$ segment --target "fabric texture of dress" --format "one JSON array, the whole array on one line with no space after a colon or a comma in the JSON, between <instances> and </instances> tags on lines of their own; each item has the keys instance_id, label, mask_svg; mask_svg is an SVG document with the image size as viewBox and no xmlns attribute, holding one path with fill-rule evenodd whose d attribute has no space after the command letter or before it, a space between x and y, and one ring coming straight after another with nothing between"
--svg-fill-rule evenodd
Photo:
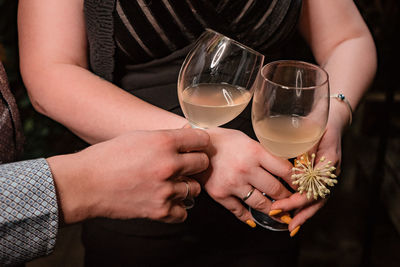
<instances>
[{"instance_id":1,"label":"fabric texture of dress","mask_svg":"<svg viewBox=\"0 0 400 267\"><path fill-rule=\"evenodd\" d=\"M109 0L111 1L85 0L85 12L90 53L90 64L92 71L101 77L112 82L147 102L177 114L182 115L178 100L176 84L179 71L183 61L198 36L207 28L211 28L264 53L279 51L279 47L289 38L295 29L301 8L301 0L272 0L268 1L254 0L239 1L229 0L197 1L193 0L177 1L168 0L150 1ZM188 219L182 224L167 224L141 219L122 221L118 220L98 219L84 223L83 240L86 252L86 266L257 266L287 266L295 264L297 253L297 242L289 237L288 232L274 232L258 227L254 229L239 221L228 211L203 192L196 200L196 206L189 211ZM249 106L237 118L223 127L240 130L255 139L251 123Z\"/></svg>"}]
</instances>

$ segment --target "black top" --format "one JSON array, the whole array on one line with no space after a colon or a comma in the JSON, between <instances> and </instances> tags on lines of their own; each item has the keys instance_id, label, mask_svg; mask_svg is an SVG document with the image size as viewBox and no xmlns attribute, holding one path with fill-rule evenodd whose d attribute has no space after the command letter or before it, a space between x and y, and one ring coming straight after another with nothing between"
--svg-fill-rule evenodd
<instances>
[{"instance_id":1,"label":"black top","mask_svg":"<svg viewBox=\"0 0 400 267\"><path fill-rule=\"evenodd\" d=\"M293 30L299 14L301 1L295 0L249 0L245 1L229 0L202 0L173 1L163 0L139 0L135 1L125 0L116 0L116 7L114 13L114 37L117 49L121 51L124 57L130 64L141 63L166 56L194 42L197 37L207 28L211 28L258 50L270 49L283 41Z\"/></svg>"},{"instance_id":2,"label":"black top","mask_svg":"<svg viewBox=\"0 0 400 267\"><path fill-rule=\"evenodd\" d=\"M115 54L113 59L116 63L113 69L112 78L114 83L142 99L152 104L172 112L182 115L176 93L176 82L182 62L197 38L204 32L205 28L211 28L259 51L270 54L287 40L296 27L301 8L301 0L202 0L182 0L178 1L166 0L116 0L113 14ZM243 131L242 125L231 125ZM246 133L253 137L252 129ZM242 116L248 117L245 111ZM266 61L270 60L269 56Z\"/></svg>"},{"instance_id":3,"label":"black top","mask_svg":"<svg viewBox=\"0 0 400 267\"><path fill-rule=\"evenodd\" d=\"M126 56L123 60L128 60L130 64L142 63L166 56L190 44L208 27L220 32L261 52L272 50L282 45L295 28L301 9L301 0L181 0L177 1L169 0L139 0L135 1L119 0L85 0L84 4L90 55L90 66L96 74L111 81L114 70L114 59L115 47Z\"/></svg>"}]
</instances>

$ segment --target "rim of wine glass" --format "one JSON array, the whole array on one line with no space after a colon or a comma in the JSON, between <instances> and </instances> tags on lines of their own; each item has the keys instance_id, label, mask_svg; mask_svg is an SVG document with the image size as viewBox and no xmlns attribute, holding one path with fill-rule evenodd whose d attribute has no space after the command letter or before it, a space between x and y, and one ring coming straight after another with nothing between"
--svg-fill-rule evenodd
<instances>
[{"instance_id":1,"label":"rim of wine glass","mask_svg":"<svg viewBox=\"0 0 400 267\"><path fill-rule=\"evenodd\" d=\"M263 79L273 84L281 87L285 89L297 89L307 90L312 89L323 86L329 82L329 75L326 70L325 70L321 67L315 64L299 60L276 60L278 61L273 61L268 63L261 68L260 73ZM271 66L270 65L276 64L278 63L301 63L301 64L309 66L321 71L325 74L326 78L322 83L314 85L315 86L301 87L301 88L293 86L287 86L270 80L269 78L265 77L263 70L267 67Z\"/></svg>"},{"instance_id":2,"label":"rim of wine glass","mask_svg":"<svg viewBox=\"0 0 400 267\"><path fill-rule=\"evenodd\" d=\"M251 52L264 58L265 56L261 53L241 43L236 40L229 37L225 35L210 28L205 28L205 31L212 32L221 36L226 39L227 39L232 42L239 46L244 48L245 49L250 51Z\"/></svg>"}]
</instances>

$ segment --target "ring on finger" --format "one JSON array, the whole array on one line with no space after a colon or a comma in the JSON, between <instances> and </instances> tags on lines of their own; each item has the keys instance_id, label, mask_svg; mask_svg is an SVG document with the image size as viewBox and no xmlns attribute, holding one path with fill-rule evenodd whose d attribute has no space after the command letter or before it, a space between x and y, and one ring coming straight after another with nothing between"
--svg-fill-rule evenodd
<instances>
[{"instance_id":1,"label":"ring on finger","mask_svg":"<svg viewBox=\"0 0 400 267\"><path fill-rule=\"evenodd\" d=\"M187 180L183 180L186 186L186 193L185 197L182 201L182 206L186 209L190 209L194 207L194 199L191 195L191 191L189 182Z\"/></svg>"},{"instance_id":2,"label":"ring on finger","mask_svg":"<svg viewBox=\"0 0 400 267\"><path fill-rule=\"evenodd\" d=\"M191 192L190 186L188 181L187 180L183 180L184 184L185 182L186 188L186 194L184 198L185 199L186 199L190 196Z\"/></svg>"},{"instance_id":3,"label":"ring on finger","mask_svg":"<svg viewBox=\"0 0 400 267\"><path fill-rule=\"evenodd\" d=\"M255 189L253 186L252 188L242 199L244 202L250 198L253 193Z\"/></svg>"}]
</instances>

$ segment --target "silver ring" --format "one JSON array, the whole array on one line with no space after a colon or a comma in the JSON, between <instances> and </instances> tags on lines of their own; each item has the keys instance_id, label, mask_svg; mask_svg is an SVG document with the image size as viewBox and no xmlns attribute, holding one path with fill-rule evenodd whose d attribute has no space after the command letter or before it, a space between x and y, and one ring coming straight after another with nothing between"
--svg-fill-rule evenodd
<instances>
[{"instance_id":1,"label":"silver ring","mask_svg":"<svg viewBox=\"0 0 400 267\"><path fill-rule=\"evenodd\" d=\"M191 192L189 182L187 180L183 180L184 184L185 183L187 191L186 192L185 198L183 199L187 199L190 195Z\"/></svg>"},{"instance_id":2,"label":"silver ring","mask_svg":"<svg viewBox=\"0 0 400 267\"><path fill-rule=\"evenodd\" d=\"M183 180L184 184L185 183L187 191L186 190L186 195L184 199L182 201L182 206L186 209L190 209L194 207L194 198L189 195L191 195L191 191L189 183L187 180Z\"/></svg>"},{"instance_id":3,"label":"silver ring","mask_svg":"<svg viewBox=\"0 0 400 267\"><path fill-rule=\"evenodd\" d=\"M245 201L250 198L250 197L253 193L255 189L253 186L252 189L247 193L245 197L242 198L243 201Z\"/></svg>"}]
</instances>

